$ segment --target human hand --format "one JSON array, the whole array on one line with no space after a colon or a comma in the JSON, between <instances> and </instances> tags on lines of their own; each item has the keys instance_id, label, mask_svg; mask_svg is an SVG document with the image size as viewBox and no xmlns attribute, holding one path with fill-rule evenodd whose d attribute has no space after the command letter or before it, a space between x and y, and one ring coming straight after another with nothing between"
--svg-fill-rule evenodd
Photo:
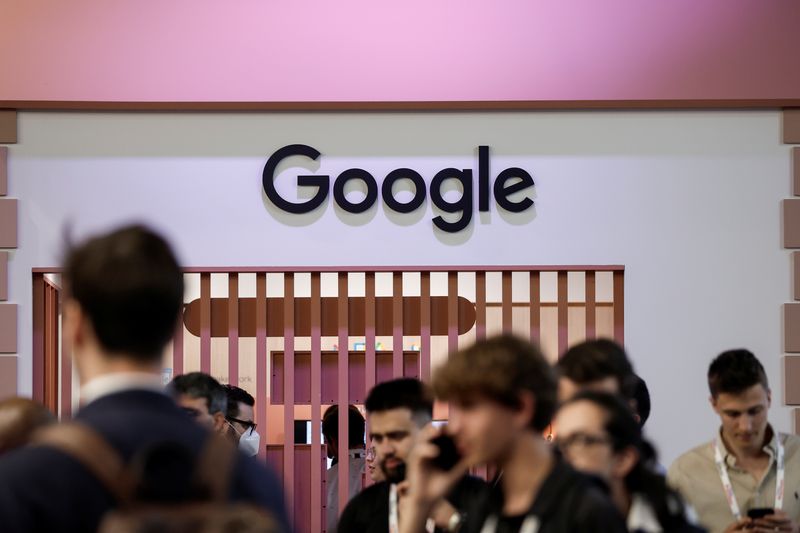
<instances>
[{"instance_id":1,"label":"human hand","mask_svg":"<svg viewBox=\"0 0 800 533\"><path fill-rule=\"evenodd\" d=\"M782 532L791 533L798 533L798 525L792 520L788 516L783 510L775 510L773 514L768 515L758 519L753 520L753 525L751 529L754 533Z\"/></svg>"}]
</instances>

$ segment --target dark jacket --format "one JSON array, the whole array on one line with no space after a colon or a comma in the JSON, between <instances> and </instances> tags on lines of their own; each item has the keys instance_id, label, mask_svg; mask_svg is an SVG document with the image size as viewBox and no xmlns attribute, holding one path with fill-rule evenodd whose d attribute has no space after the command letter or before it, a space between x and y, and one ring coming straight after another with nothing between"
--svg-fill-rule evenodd
<instances>
[{"instance_id":1,"label":"dark jacket","mask_svg":"<svg viewBox=\"0 0 800 533\"><path fill-rule=\"evenodd\" d=\"M352 499L344 509L338 523L337 533L388 533L390 484L384 481L373 485L365 489ZM456 486L446 499L457 509L462 512L468 512L475 504L483 499L488 490L488 485L481 479L466 475Z\"/></svg>"},{"instance_id":2,"label":"dark jacket","mask_svg":"<svg viewBox=\"0 0 800 533\"><path fill-rule=\"evenodd\" d=\"M44 446L31 446L0 457L0 528L4 533L61 532L88 533L96 530L103 515L115 505L113 498L103 485L76 460L60 451ZM127 463L137 452L157 443L174 442L186 447L197 455L209 435L177 407L169 397L154 391L130 390L104 396L86 406L76 415L76 420L94 429L115 448ZM253 503L267 510L289 531L282 488L274 474L250 458L240 455L234 467L230 496L232 500Z\"/></svg>"},{"instance_id":3,"label":"dark jacket","mask_svg":"<svg viewBox=\"0 0 800 533\"><path fill-rule=\"evenodd\" d=\"M463 530L466 533L479 533L489 516L498 516L498 525L496 533L516 533L528 515L534 515L539 523L538 533L555 533L570 532L593 533L625 533L627 529L623 520L603 489L587 477L579 473L562 461L558 461L545 479L531 507L525 515L511 517L502 515L503 499L501 484L494 487L476 507L474 512L467 514L467 521Z\"/></svg>"}]
</instances>

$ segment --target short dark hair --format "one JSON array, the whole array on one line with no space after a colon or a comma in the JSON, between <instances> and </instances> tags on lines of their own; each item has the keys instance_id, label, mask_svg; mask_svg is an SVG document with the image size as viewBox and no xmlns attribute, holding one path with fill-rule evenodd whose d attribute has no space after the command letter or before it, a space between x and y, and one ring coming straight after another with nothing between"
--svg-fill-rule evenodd
<instances>
[{"instance_id":1,"label":"short dark hair","mask_svg":"<svg viewBox=\"0 0 800 533\"><path fill-rule=\"evenodd\" d=\"M620 344L608 339L598 339L582 342L572 347L565 352L555 365L560 377L564 377L578 384L582 385L612 377L616 379L619 385L621 395L627 398L631 398L633 394L635 385L634 370L624 349Z\"/></svg>"},{"instance_id":2,"label":"short dark hair","mask_svg":"<svg viewBox=\"0 0 800 533\"><path fill-rule=\"evenodd\" d=\"M348 405L348 443L351 448L354 445L363 445L365 437L365 420L363 416L355 405ZM322 430L323 434L328 441L334 440L338 442L338 416L339 408L338 404L333 404L325 411L322 421Z\"/></svg>"},{"instance_id":3,"label":"short dark hair","mask_svg":"<svg viewBox=\"0 0 800 533\"><path fill-rule=\"evenodd\" d=\"M550 422L556 406L556 380L552 369L537 346L511 335L504 335L479 341L470 347L452 354L446 362L434 373L433 388L439 398L467 403L477 395L515 409L520 407L520 393L529 391L535 398L535 407L530 426L537 431L543 431Z\"/></svg>"},{"instance_id":4,"label":"short dark hair","mask_svg":"<svg viewBox=\"0 0 800 533\"><path fill-rule=\"evenodd\" d=\"M169 392L175 397L182 394L195 398L204 398L207 402L209 414L214 414L219 413L226 414L227 410L227 395L225 389L216 379L209 375L201 372L193 372L183 375L179 375L174 378L168 387Z\"/></svg>"},{"instance_id":5,"label":"short dark hair","mask_svg":"<svg viewBox=\"0 0 800 533\"><path fill-rule=\"evenodd\" d=\"M642 428L650 415L651 409L651 401L648 387L645 381L638 375L634 375L634 382L633 399L635 402L635 411L639 418L639 424Z\"/></svg>"},{"instance_id":6,"label":"short dark hair","mask_svg":"<svg viewBox=\"0 0 800 533\"><path fill-rule=\"evenodd\" d=\"M174 334L184 296L183 274L169 245L162 237L145 226L134 225L120 228L109 233L94 237L68 251L64 263L63 277L66 294L77 302L90 321L99 342L111 354L119 354L148 362L160 361L163 348Z\"/></svg>"},{"instance_id":7,"label":"short dark hair","mask_svg":"<svg viewBox=\"0 0 800 533\"><path fill-rule=\"evenodd\" d=\"M432 419L433 413L433 397L429 388L419 380L411 378L400 378L380 383L371 389L365 401L365 407L368 414L402 408L409 409L413 417L424 418L428 420Z\"/></svg>"},{"instance_id":8,"label":"short dark hair","mask_svg":"<svg viewBox=\"0 0 800 533\"><path fill-rule=\"evenodd\" d=\"M711 395L714 399L721 393L738 394L757 384L761 384L765 389L769 390L768 380L764 369L762 365L751 351L744 349L735 349L721 353L711 362L708 372L708 384Z\"/></svg>"},{"instance_id":9,"label":"short dark hair","mask_svg":"<svg viewBox=\"0 0 800 533\"><path fill-rule=\"evenodd\" d=\"M255 400L253 396L243 389L233 385L227 384L222 386L225 391L227 399L227 405L226 418L237 418L240 416L239 407L239 402L252 407L255 405Z\"/></svg>"}]
</instances>

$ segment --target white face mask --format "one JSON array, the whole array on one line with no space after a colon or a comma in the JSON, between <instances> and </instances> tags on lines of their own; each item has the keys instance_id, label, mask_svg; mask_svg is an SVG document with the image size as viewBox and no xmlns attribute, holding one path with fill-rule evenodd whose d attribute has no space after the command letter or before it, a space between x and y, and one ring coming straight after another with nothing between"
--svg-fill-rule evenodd
<instances>
[{"instance_id":1,"label":"white face mask","mask_svg":"<svg viewBox=\"0 0 800 533\"><path fill-rule=\"evenodd\" d=\"M258 455L260 447L260 435L252 429L250 429L241 435L239 442L239 449L248 456L254 456Z\"/></svg>"}]
</instances>

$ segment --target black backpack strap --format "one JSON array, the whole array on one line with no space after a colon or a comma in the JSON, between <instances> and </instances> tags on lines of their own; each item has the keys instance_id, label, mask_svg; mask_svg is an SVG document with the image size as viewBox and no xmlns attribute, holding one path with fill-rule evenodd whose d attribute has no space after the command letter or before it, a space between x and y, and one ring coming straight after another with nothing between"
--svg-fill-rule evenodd
<instances>
[{"instance_id":1,"label":"black backpack strap","mask_svg":"<svg viewBox=\"0 0 800 533\"><path fill-rule=\"evenodd\" d=\"M125 503L129 501L132 493L132 487L127 470L120 454L97 432L84 424L73 422L45 427L32 437L31 446L45 446L56 449L78 461L82 465L111 492L118 502Z\"/></svg>"}]
</instances>

